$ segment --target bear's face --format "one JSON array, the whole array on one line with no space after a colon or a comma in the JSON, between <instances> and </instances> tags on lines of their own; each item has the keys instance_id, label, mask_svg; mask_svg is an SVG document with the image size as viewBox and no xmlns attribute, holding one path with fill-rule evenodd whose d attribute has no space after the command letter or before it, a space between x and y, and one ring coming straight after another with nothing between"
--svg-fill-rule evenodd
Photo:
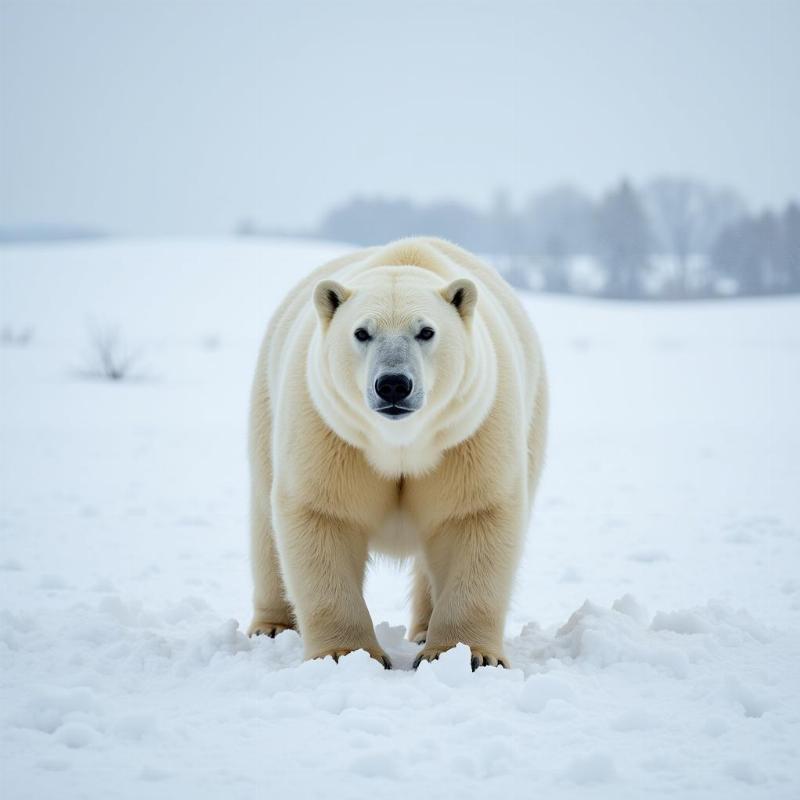
<instances>
[{"instance_id":1,"label":"bear's face","mask_svg":"<svg viewBox=\"0 0 800 800\"><path fill-rule=\"evenodd\" d=\"M411 441L424 422L452 400L460 388L471 349L471 323L478 290L470 280L460 279L445 286L432 274L415 268L389 267L370 271L348 287L329 279L319 283L313 292L321 333L318 354L327 380L326 401L347 406L347 413L360 413L370 428L378 427L387 439L400 443Z\"/></svg>"}]
</instances>

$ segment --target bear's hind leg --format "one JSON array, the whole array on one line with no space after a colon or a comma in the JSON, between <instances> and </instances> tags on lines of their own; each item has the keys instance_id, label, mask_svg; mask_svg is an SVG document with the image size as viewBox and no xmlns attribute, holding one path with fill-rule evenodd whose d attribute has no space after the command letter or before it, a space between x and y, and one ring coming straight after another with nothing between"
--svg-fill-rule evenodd
<instances>
[{"instance_id":1,"label":"bear's hind leg","mask_svg":"<svg viewBox=\"0 0 800 800\"><path fill-rule=\"evenodd\" d=\"M253 600L254 612L248 635L265 635L273 637L284 630L295 628L294 617L291 606L287 599L271 523L268 497L263 499L259 498L257 489L254 485L251 503L251 564L254 587Z\"/></svg>"},{"instance_id":2,"label":"bear's hind leg","mask_svg":"<svg viewBox=\"0 0 800 800\"><path fill-rule=\"evenodd\" d=\"M422 645L427 637L427 631L433 608L430 583L421 560L422 556L417 556L415 564L411 599L412 603L412 612L408 640Z\"/></svg>"}]
</instances>

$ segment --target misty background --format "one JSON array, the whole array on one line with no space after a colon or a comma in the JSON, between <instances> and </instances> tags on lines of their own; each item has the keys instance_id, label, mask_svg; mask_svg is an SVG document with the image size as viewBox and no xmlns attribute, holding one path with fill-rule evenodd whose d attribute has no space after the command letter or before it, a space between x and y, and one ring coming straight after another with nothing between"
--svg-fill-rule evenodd
<instances>
[{"instance_id":1,"label":"misty background","mask_svg":"<svg viewBox=\"0 0 800 800\"><path fill-rule=\"evenodd\" d=\"M302 4L255 2L3 0L0 4L0 237L7 241L99 235L142 236L293 235L370 245L403 235L436 233L489 256L517 287L629 297L677 297L777 293L800 290L800 116L795 85L800 69L800 3L783 0L629 0L547 2L441 2Z\"/></svg>"}]
</instances>

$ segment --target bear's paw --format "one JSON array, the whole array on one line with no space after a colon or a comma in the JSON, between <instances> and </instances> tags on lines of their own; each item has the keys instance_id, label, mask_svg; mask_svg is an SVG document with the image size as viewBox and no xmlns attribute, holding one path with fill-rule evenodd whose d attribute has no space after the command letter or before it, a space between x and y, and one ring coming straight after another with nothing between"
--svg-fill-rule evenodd
<instances>
[{"instance_id":1,"label":"bear's paw","mask_svg":"<svg viewBox=\"0 0 800 800\"><path fill-rule=\"evenodd\" d=\"M264 635L274 639L278 634L286 630L294 630L294 625L287 623L281 623L258 620L253 620L248 631L248 637Z\"/></svg>"},{"instance_id":2,"label":"bear's paw","mask_svg":"<svg viewBox=\"0 0 800 800\"><path fill-rule=\"evenodd\" d=\"M483 666L490 666L506 668L510 668L510 663L507 657L503 654L499 652L493 652L480 648L471 647L471 660L470 660L472 672ZM427 646L418 654L413 663L413 668L416 670L423 661L433 661L437 660L441 654L451 649L454 645L446 645L442 646Z\"/></svg>"},{"instance_id":3,"label":"bear's paw","mask_svg":"<svg viewBox=\"0 0 800 800\"><path fill-rule=\"evenodd\" d=\"M362 647L364 648L336 648L322 651L311 657L314 659L323 659L329 656L337 663L341 657L360 649L365 650L372 658L381 663L384 668L388 670L392 669L392 663L388 655L383 651L379 649Z\"/></svg>"}]
</instances>

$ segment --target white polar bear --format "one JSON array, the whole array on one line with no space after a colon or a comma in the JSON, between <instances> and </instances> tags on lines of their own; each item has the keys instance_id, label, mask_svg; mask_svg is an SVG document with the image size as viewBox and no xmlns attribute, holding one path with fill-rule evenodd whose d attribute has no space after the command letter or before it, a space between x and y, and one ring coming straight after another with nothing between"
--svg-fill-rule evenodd
<instances>
[{"instance_id":1,"label":"white polar bear","mask_svg":"<svg viewBox=\"0 0 800 800\"><path fill-rule=\"evenodd\" d=\"M543 460L547 421L547 383L538 338L517 297L497 273L464 250L438 239L405 239L383 247L362 250L318 268L289 294L272 318L260 352L252 393L250 440L252 487L251 557L255 589L251 633L272 635L298 625L307 659L364 649L389 668L390 661L379 645L361 589L370 550L416 559L410 637L424 646L416 660L432 659L461 641L471 647L473 666L509 664L503 652L503 631L512 584Z\"/></svg>"}]
</instances>

